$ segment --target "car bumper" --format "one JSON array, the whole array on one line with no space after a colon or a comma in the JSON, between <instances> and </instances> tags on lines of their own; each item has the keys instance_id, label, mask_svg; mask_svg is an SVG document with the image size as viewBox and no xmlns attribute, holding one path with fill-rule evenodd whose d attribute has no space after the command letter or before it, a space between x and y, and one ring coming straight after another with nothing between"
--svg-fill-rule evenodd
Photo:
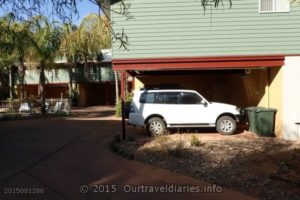
<instances>
[{"instance_id":1,"label":"car bumper","mask_svg":"<svg viewBox=\"0 0 300 200\"><path fill-rule=\"evenodd\" d=\"M129 116L128 124L131 125L140 126L144 126L144 120L143 116L137 113L130 113Z\"/></svg>"},{"instance_id":2,"label":"car bumper","mask_svg":"<svg viewBox=\"0 0 300 200\"><path fill-rule=\"evenodd\" d=\"M237 121L241 123L241 122L245 122L246 120L246 115L243 113L237 115L235 115L237 120Z\"/></svg>"}]
</instances>

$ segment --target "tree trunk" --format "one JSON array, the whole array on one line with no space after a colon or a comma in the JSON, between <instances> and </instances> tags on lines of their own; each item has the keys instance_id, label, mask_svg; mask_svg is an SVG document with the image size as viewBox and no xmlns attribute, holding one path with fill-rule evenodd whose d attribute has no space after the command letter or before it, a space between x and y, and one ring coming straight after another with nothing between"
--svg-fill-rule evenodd
<instances>
[{"instance_id":1,"label":"tree trunk","mask_svg":"<svg viewBox=\"0 0 300 200\"><path fill-rule=\"evenodd\" d=\"M69 79L69 92L68 90L69 95L68 95L70 100L74 99L73 98L73 72L72 74L73 69L74 65L73 67L73 62L68 60L68 64L71 63L68 67Z\"/></svg>"},{"instance_id":2,"label":"tree trunk","mask_svg":"<svg viewBox=\"0 0 300 200\"><path fill-rule=\"evenodd\" d=\"M88 73L88 62L86 54L84 57L84 70L85 78L88 79L87 75Z\"/></svg>"},{"instance_id":3,"label":"tree trunk","mask_svg":"<svg viewBox=\"0 0 300 200\"><path fill-rule=\"evenodd\" d=\"M20 99L23 100L24 98L24 83L25 83L24 79L25 75L25 70L24 59L21 55L21 57L19 57L20 66L19 67L20 86Z\"/></svg>"},{"instance_id":4,"label":"tree trunk","mask_svg":"<svg viewBox=\"0 0 300 200\"><path fill-rule=\"evenodd\" d=\"M4 83L2 70L0 68L0 101L3 100L4 94L5 93L4 90Z\"/></svg>"},{"instance_id":5,"label":"tree trunk","mask_svg":"<svg viewBox=\"0 0 300 200\"><path fill-rule=\"evenodd\" d=\"M40 64L40 86L39 84L40 89L40 93L41 107L41 113L44 118L46 116L46 112L45 95L45 79L44 64L42 61Z\"/></svg>"},{"instance_id":6,"label":"tree trunk","mask_svg":"<svg viewBox=\"0 0 300 200\"><path fill-rule=\"evenodd\" d=\"M73 60L75 69L75 74L74 78L75 84L75 88L73 92L73 93L75 100L75 104L78 105L79 97L79 83L78 85L79 80L79 76L78 65L76 57L76 55Z\"/></svg>"},{"instance_id":7,"label":"tree trunk","mask_svg":"<svg viewBox=\"0 0 300 200\"><path fill-rule=\"evenodd\" d=\"M8 98L9 96L9 72L8 72L3 68L1 69L0 67L0 100L4 100Z\"/></svg>"},{"instance_id":8,"label":"tree trunk","mask_svg":"<svg viewBox=\"0 0 300 200\"><path fill-rule=\"evenodd\" d=\"M118 76L118 72L116 71L114 71L115 85L116 99L116 106L118 104L119 100L119 85Z\"/></svg>"},{"instance_id":9,"label":"tree trunk","mask_svg":"<svg viewBox=\"0 0 300 200\"><path fill-rule=\"evenodd\" d=\"M10 65L9 68L9 81L10 95L10 99L14 99L15 98L14 85L14 74L13 65Z\"/></svg>"}]
</instances>

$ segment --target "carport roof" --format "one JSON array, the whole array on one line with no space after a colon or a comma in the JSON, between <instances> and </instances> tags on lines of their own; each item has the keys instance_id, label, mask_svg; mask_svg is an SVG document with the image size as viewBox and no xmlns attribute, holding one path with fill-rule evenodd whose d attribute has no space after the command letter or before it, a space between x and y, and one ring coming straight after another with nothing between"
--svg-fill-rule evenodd
<instances>
[{"instance_id":1,"label":"carport roof","mask_svg":"<svg viewBox=\"0 0 300 200\"><path fill-rule=\"evenodd\" d=\"M279 67L284 65L285 55L274 55L272 56L237 56L215 57L197 57L175 58L164 58L142 59L113 59L113 70L133 70L137 71L158 70L201 70L224 69L242 69L247 68L270 67Z\"/></svg>"}]
</instances>

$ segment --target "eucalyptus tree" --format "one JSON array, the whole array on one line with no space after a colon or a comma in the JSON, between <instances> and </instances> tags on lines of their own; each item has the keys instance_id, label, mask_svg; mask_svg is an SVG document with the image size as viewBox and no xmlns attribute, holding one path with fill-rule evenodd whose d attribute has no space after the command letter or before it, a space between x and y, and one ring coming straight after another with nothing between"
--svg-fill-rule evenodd
<instances>
[{"instance_id":1,"label":"eucalyptus tree","mask_svg":"<svg viewBox=\"0 0 300 200\"><path fill-rule=\"evenodd\" d=\"M84 66L85 72L87 69L88 59L94 59L96 56L96 60L101 60L98 58L101 53L101 49L110 49L112 43L111 39L110 22L108 18L104 15L90 14L83 19L77 31L77 40L79 44L80 49L78 50L78 54L80 58L84 61ZM115 79L116 85L116 102L118 99L118 79ZM114 72L115 74L115 78L117 77L116 74L118 72Z\"/></svg>"},{"instance_id":2,"label":"eucalyptus tree","mask_svg":"<svg viewBox=\"0 0 300 200\"><path fill-rule=\"evenodd\" d=\"M22 23L15 22L12 26L12 36L14 49L14 53L16 54L19 71L20 98L23 99L24 97L24 87L25 67L25 60L28 48L31 44L31 41L29 36L29 32L28 27L29 29L29 23L24 22Z\"/></svg>"},{"instance_id":3,"label":"eucalyptus tree","mask_svg":"<svg viewBox=\"0 0 300 200\"><path fill-rule=\"evenodd\" d=\"M61 34L61 28L53 23L50 23L47 18L41 16L37 16L31 19L30 28L30 35L32 44L29 50L28 60L40 70L39 85L41 101L41 110L43 117L46 113L45 100L45 84L46 80L45 75L45 68L53 66L60 44Z\"/></svg>"},{"instance_id":4,"label":"eucalyptus tree","mask_svg":"<svg viewBox=\"0 0 300 200\"><path fill-rule=\"evenodd\" d=\"M77 53L84 62L85 69L86 69L88 61L94 59L99 60L98 56L99 57L101 53L101 49L111 48L111 38L110 33L107 27L108 20L106 17L97 15L98 14L90 14L83 18L83 19L80 24L80 25L77 30L76 34L78 45Z\"/></svg>"},{"instance_id":5,"label":"eucalyptus tree","mask_svg":"<svg viewBox=\"0 0 300 200\"><path fill-rule=\"evenodd\" d=\"M7 70L9 75L9 95L12 100L15 97L14 86L15 81L14 72L14 65L17 59L17 57L13 50L15 50L13 40L12 32L10 27L11 25L11 18L10 14L0 18L0 55L1 53L0 62L1 71L4 71L4 68L6 72Z\"/></svg>"},{"instance_id":6,"label":"eucalyptus tree","mask_svg":"<svg viewBox=\"0 0 300 200\"><path fill-rule=\"evenodd\" d=\"M15 57L11 54L7 53L9 52L4 52L4 53L0 51L1 52L0 65L0 82L1 88L5 89L4 88L4 86L7 84L9 88L9 95L10 99L14 99L16 95L15 94L14 86L15 80L15 69L14 65ZM5 79L5 78L7 74L8 79ZM1 94L3 92L5 92L1 90ZM6 83L7 81L8 83L8 84ZM1 95L2 97L2 94Z\"/></svg>"},{"instance_id":7,"label":"eucalyptus tree","mask_svg":"<svg viewBox=\"0 0 300 200\"><path fill-rule=\"evenodd\" d=\"M72 84L72 68L75 68L75 72L77 72L77 61L80 60L84 61L84 67L85 71L86 71L89 60L100 59L101 49L107 48L111 48L111 39L110 30L108 29L109 21L105 16L101 16L96 14L91 14L85 17L84 17L79 26L77 27L69 23L63 24L63 31L60 49L61 56L65 56L70 67L69 66L71 96L77 96L78 92L77 73L75 73L75 83L76 87L73 91Z\"/></svg>"},{"instance_id":8,"label":"eucalyptus tree","mask_svg":"<svg viewBox=\"0 0 300 200\"><path fill-rule=\"evenodd\" d=\"M0 47L2 56L1 56L4 61L5 59L6 66L18 66L19 78L20 94L19 98L23 99L24 95L24 87L25 65L25 60L28 48L31 44L29 33L29 26L30 26L29 22L21 22L17 20L13 14L9 14L1 18L0 32L2 45ZM14 83L14 77L12 71L12 69L10 74L11 90L11 98L15 97L13 96L13 87L12 83Z\"/></svg>"},{"instance_id":9,"label":"eucalyptus tree","mask_svg":"<svg viewBox=\"0 0 300 200\"><path fill-rule=\"evenodd\" d=\"M77 57L78 59L77 52L79 47L78 46L77 35L76 37L77 30L77 26L76 26L71 23L66 23L62 25L62 31L61 42L60 46L59 53L61 57L66 57L68 66L69 76L69 97L73 100L77 100L79 87L78 89L78 81L77 70L78 72L77 65ZM75 90L73 87L73 79L75 82ZM75 71L75 73L73 73L73 68Z\"/></svg>"}]
</instances>

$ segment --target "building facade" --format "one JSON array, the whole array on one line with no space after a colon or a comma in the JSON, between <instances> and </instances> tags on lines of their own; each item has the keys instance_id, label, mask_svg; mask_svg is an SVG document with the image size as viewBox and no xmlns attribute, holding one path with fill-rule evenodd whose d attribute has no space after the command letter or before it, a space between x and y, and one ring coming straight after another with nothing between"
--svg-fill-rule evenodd
<instances>
[{"instance_id":1,"label":"building facade","mask_svg":"<svg viewBox=\"0 0 300 200\"><path fill-rule=\"evenodd\" d=\"M111 61L111 51L103 51L104 59L101 61L90 61L86 64L78 62L75 68L72 63L68 63L63 59L58 59L52 68L45 69L46 84L45 87L45 94L46 98L73 98L73 104L80 106L105 105L115 105L115 79ZM39 79L40 73L39 69L27 67L25 73L24 98L37 97L40 95L39 88Z\"/></svg>"},{"instance_id":2,"label":"building facade","mask_svg":"<svg viewBox=\"0 0 300 200\"><path fill-rule=\"evenodd\" d=\"M120 47L120 41L116 40L113 46L113 61L114 69L128 73L135 77L135 89L151 85L166 84L177 84L184 88L197 90L209 100L235 104L243 107L258 106L273 108L277 108L275 135L289 139L300 139L298 124L300 120L300 107L299 103L300 97L296 91L300 83L298 79L300 71L300 26L298 22L300 17L300 5L290 4L288 0L233 0L232 8L226 1L217 8L208 5L204 10L199 1L159 0L127 0L124 2L130 4L130 19L116 13L111 13L111 18L113 22L113 27L116 32L124 32L128 39L126 49ZM112 9L117 11L120 6L117 0L113 2Z\"/></svg>"}]
</instances>

